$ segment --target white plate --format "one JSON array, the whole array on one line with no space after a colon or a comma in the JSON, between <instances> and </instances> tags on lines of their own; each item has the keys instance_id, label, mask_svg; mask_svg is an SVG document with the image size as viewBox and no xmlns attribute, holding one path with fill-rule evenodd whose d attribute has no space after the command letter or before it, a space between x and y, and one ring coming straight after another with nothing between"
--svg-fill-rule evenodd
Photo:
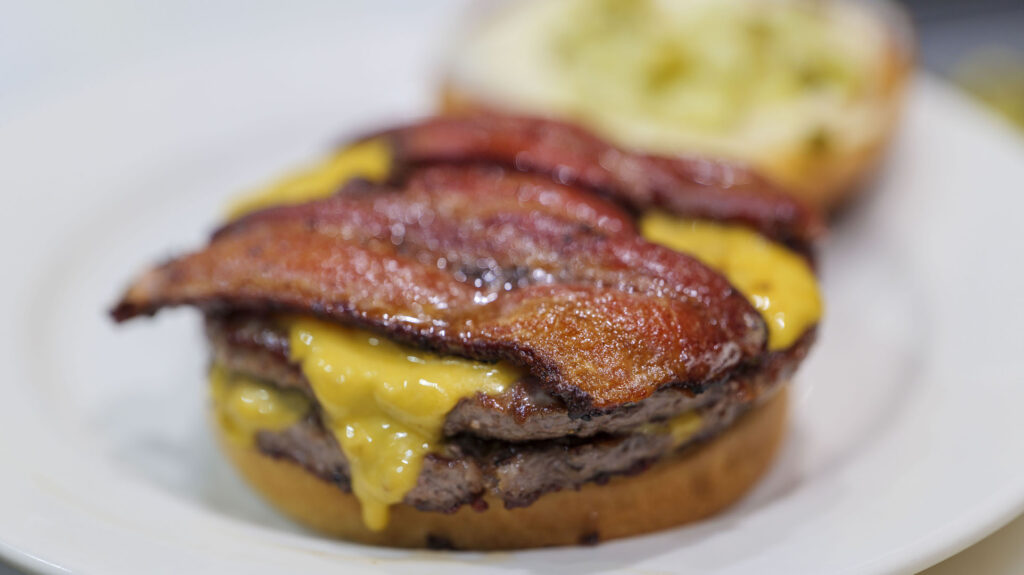
<instances>
[{"instance_id":1,"label":"white plate","mask_svg":"<svg viewBox=\"0 0 1024 575\"><path fill-rule=\"evenodd\" d=\"M820 343L795 383L793 424L783 455L765 482L736 508L698 525L588 548L493 554L403 552L328 541L304 532L280 518L251 495L214 451L203 419L205 355L195 313L177 312L115 330L103 313L131 275L153 260L201 242L227 198L322 150L340 135L427 110L433 88L430 66L447 12L430 3L406 3L400 16L370 9L363 13L264 30L213 49L183 50L145 71L114 78L6 123L0 131L0 183L6 207L0 211L0 246L5 278L0 284L0 361L6 375L0 388L0 553L20 566L47 572L117 573L426 572L458 573L548 571L860 573L914 570L936 562L989 533L1024 509L1024 439L1020 416L1024 387L1021 367L1024 284L1020 215L1024 210L1024 145L950 91L927 78L917 82L909 104L906 125L873 195L834 232L822 255L828 310Z\"/></svg>"}]
</instances>

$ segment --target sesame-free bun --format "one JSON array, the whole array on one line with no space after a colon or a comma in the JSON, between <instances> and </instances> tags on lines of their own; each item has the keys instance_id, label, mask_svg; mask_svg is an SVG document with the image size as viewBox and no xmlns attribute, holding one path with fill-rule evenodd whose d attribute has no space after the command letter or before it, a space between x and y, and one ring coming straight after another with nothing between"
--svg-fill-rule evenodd
<instances>
[{"instance_id":1,"label":"sesame-free bun","mask_svg":"<svg viewBox=\"0 0 1024 575\"><path fill-rule=\"evenodd\" d=\"M301 524L330 536L371 544L400 547L447 547L465 550L515 549L590 543L657 531L691 522L716 513L741 498L769 468L784 433L786 417L786 396L784 389L768 402L748 413L712 441L662 460L636 475L614 477L605 484L589 483L578 489L545 494L528 507L507 510L501 501L486 497L487 509L479 512L466 505L453 514L425 512L403 504L392 506L388 527L377 533L364 527L357 498L291 462L275 459L222 435L220 441L224 451L248 482L278 509Z\"/></svg>"},{"instance_id":2,"label":"sesame-free bun","mask_svg":"<svg viewBox=\"0 0 1024 575\"><path fill-rule=\"evenodd\" d=\"M665 120L671 105L658 100L662 112L649 114L629 90L603 87L636 85L643 56L627 55L627 64L617 65L612 55L608 66L589 64L589 80L568 82L555 47L565 44L556 35L561 27L552 21L576 23L586 18L566 17L557 6L579 4L585 0L524 0L500 3L499 8L473 20L464 37L452 51L441 89L439 106L445 114L464 114L490 111L546 116L580 123L617 144L655 153L701 155L730 159L750 165L799 198L829 213L845 204L874 172L899 122L905 88L913 66L912 32L902 11L886 2L779 0L691 0L679 3L677 12L708 10L705 6L717 4L724 18L740 18L754 6L767 11L774 5L815 5L830 29L822 35L836 53L846 52L857 83L846 97L836 99L834 90L800 91L789 102L759 96L745 102L744 115L715 129L707 129L703 117L716 118L729 101L743 98L712 98L715 84L697 86L705 98L692 100L682 121ZM676 68L699 66L702 57L689 51L680 60ZM731 38L710 25L702 27L710 38ZM620 51L610 44L607 54L636 53L632 46ZM664 58L652 47L652 62ZM688 101L685 86L680 88L681 101ZM747 56L755 59L759 52L751 50ZM758 67L753 61L740 66ZM693 112L709 107L707 114Z\"/></svg>"}]
</instances>

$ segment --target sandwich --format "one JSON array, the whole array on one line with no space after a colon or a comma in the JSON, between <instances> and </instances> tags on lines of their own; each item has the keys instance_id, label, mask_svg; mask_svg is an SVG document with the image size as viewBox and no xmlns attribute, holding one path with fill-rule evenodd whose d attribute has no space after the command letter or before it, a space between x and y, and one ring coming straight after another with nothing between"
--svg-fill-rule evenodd
<instances>
[{"instance_id":1,"label":"sandwich","mask_svg":"<svg viewBox=\"0 0 1024 575\"><path fill-rule=\"evenodd\" d=\"M580 123L622 146L663 154L700 154L747 163L795 195L825 211L834 212L863 187L877 165L897 125L905 86L913 63L908 19L888 4L834 0L525 0L501 3L471 23L452 51L442 91L441 109L453 114L487 110L542 115Z\"/></svg>"},{"instance_id":2,"label":"sandwich","mask_svg":"<svg viewBox=\"0 0 1024 575\"><path fill-rule=\"evenodd\" d=\"M823 230L818 214L754 173L726 162L645 155L617 148L581 128L547 119L495 115L433 119L377 133L344 146L323 161L239 202L205 247L148 269L132 282L111 313L120 322L178 305L200 309L210 345L211 420L224 452L250 484L285 514L315 530L349 540L380 545L484 550L592 543L676 526L713 514L739 499L769 468L785 430L785 387L812 346L822 306L812 263L814 241Z\"/></svg>"}]
</instances>

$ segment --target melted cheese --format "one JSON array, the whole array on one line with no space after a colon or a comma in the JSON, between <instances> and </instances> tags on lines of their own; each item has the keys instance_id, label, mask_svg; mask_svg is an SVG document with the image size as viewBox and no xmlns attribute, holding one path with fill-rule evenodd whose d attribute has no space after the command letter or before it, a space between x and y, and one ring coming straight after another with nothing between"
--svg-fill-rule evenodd
<instances>
[{"instance_id":1,"label":"melted cheese","mask_svg":"<svg viewBox=\"0 0 1024 575\"><path fill-rule=\"evenodd\" d=\"M353 491L361 502L364 521L373 530L386 526L389 506L400 501L415 486L425 455L441 450L443 419L459 400L477 393L498 394L523 375L511 366L442 356L399 344L366 331L307 318L289 318L281 321L288 326L292 360L299 364L323 410L323 418L350 462ZM769 322L772 349L785 348L818 319L821 306L813 274L799 257L747 230L705 222L689 222L661 214L651 214L642 219L641 228L649 240L687 251L720 270L748 296ZM211 377L214 400L221 424L233 440L249 444L258 429L282 429L298 421L308 413L309 405L300 395L214 368ZM390 169L391 155L383 141L371 141L346 149L320 165L312 167L254 195L242 199L230 209L233 217L268 206L306 201L329 195L354 176L381 181ZM675 445L681 445L701 428L701 418L689 412L660 425L655 432L671 434Z\"/></svg>"},{"instance_id":2,"label":"melted cheese","mask_svg":"<svg viewBox=\"0 0 1024 575\"><path fill-rule=\"evenodd\" d=\"M665 421L644 423L636 427L635 432L653 435L668 435L673 449L680 447L699 433L703 426L704 421L700 414L695 411L688 411L675 416Z\"/></svg>"},{"instance_id":3,"label":"melted cheese","mask_svg":"<svg viewBox=\"0 0 1024 575\"><path fill-rule=\"evenodd\" d=\"M652 212L643 216L640 227L643 235L650 241L664 245L672 249L689 253L724 274L736 288L740 290L763 316L769 328L769 349L784 349L792 345L806 329L818 322L823 307L816 278L806 262L798 255L748 229L703 221L686 220L658 212Z\"/></svg>"},{"instance_id":4,"label":"melted cheese","mask_svg":"<svg viewBox=\"0 0 1024 575\"><path fill-rule=\"evenodd\" d=\"M700 430L703 425L703 421L700 415L693 411L689 411L676 416L672 418L667 422L669 434L671 435L673 447L679 447L695 436Z\"/></svg>"},{"instance_id":5,"label":"melted cheese","mask_svg":"<svg viewBox=\"0 0 1024 575\"><path fill-rule=\"evenodd\" d=\"M293 320L290 329L290 346L293 361L299 363L323 409L327 424L350 462L353 492L361 502L364 521L369 528L378 530L386 527L389 505L399 502L416 483L425 455L439 450L445 416L459 400L477 393L498 394L523 376L519 370L503 364L492 364L436 354L402 345L365 331L305 318Z\"/></svg>"},{"instance_id":6,"label":"melted cheese","mask_svg":"<svg viewBox=\"0 0 1024 575\"><path fill-rule=\"evenodd\" d=\"M299 392L282 390L272 385L227 370L215 364L210 373L210 390L216 416L225 436L231 441L244 445L251 445L258 430L282 430L302 420L310 411L309 401Z\"/></svg>"},{"instance_id":7,"label":"melted cheese","mask_svg":"<svg viewBox=\"0 0 1024 575\"><path fill-rule=\"evenodd\" d=\"M257 210L277 205L302 203L327 196L336 191L349 180L360 178L372 181L381 181L388 175L391 165L391 151L387 142L381 139L371 139L341 150L327 160L294 173L263 190L244 195L228 208L229 218L233 219Z\"/></svg>"}]
</instances>

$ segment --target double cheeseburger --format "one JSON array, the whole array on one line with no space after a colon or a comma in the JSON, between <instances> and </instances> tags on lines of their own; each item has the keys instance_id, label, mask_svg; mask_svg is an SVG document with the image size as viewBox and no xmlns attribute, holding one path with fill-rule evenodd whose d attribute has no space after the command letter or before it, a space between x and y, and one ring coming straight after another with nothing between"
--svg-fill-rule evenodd
<instances>
[{"instance_id":1,"label":"double cheeseburger","mask_svg":"<svg viewBox=\"0 0 1024 575\"><path fill-rule=\"evenodd\" d=\"M289 516L319 531L351 540L392 546L497 549L589 543L663 529L710 515L740 498L769 467L784 430L785 385L810 349L822 306L809 259L813 240L822 228L817 216L755 174L727 163L639 154L608 144L582 129L549 120L490 115L429 120L374 135L345 147L324 161L240 202L204 248L153 268L138 277L111 313L118 322L184 304L202 311L210 347L213 420L225 452L252 486Z\"/></svg>"}]
</instances>

